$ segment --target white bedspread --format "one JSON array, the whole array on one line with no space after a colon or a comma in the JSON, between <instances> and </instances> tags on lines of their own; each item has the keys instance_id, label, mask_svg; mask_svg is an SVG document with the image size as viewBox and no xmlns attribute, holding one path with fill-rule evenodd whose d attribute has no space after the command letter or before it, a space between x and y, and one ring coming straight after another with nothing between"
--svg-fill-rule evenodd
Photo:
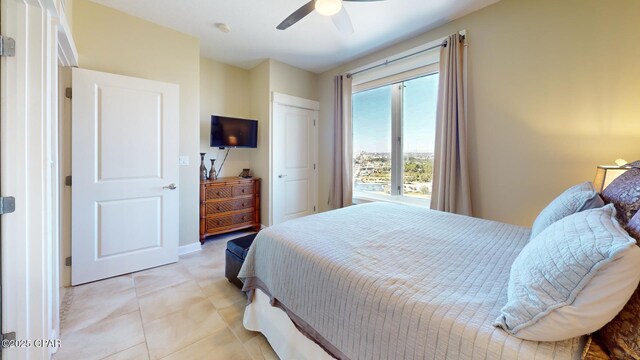
<instances>
[{"instance_id":1,"label":"white bedspread","mask_svg":"<svg viewBox=\"0 0 640 360\"><path fill-rule=\"evenodd\" d=\"M262 288L284 308L301 329L339 358L362 359L579 359L582 347L580 338L554 343L540 343L520 340L493 326L492 321L498 316L500 308L505 304L510 265L528 240L530 230L522 227L408 206L380 203L372 203L301 218L260 231L238 277L245 278L245 289Z\"/></svg>"}]
</instances>

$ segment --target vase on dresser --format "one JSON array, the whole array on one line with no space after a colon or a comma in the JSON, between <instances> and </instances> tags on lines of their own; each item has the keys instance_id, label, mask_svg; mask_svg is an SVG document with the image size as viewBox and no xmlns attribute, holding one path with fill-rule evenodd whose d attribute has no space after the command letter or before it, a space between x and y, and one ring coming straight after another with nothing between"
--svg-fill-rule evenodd
<instances>
[{"instance_id":1,"label":"vase on dresser","mask_svg":"<svg viewBox=\"0 0 640 360\"><path fill-rule=\"evenodd\" d=\"M211 166L208 177L209 180L215 180L217 179L217 175L215 169L215 159L210 159L211 163Z\"/></svg>"},{"instance_id":2,"label":"vase on dresser","mask_svg":"<svg viewBox=\"0 0 640 360\"><path fill-rule=\"evenodd\" d=\"M201 158L200 171L200 181L203 181L207 180L207 170L204 163L204 158L206 154L207 153L200 153Z\"/></svg>"}]
</instances>

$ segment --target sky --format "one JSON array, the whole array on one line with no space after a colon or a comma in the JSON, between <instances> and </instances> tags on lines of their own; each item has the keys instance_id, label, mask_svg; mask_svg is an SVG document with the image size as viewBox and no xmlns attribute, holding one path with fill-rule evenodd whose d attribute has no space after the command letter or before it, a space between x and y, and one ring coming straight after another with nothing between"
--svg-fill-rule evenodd
<instances>
[{"instance_id":1,"label":"sky","mask_svg":"<svg viewBox=\"0 0 640 360\"><path fill-rule=\"evenodd\" d=\"M404 152L433 152L435 137L435 122L438 79L438 75L434 74L411 80L405 82L403 109L403 138ZM391 102L392 84L354 94L352 99L353 109L353 144L354 154L364 151L369 152L391 152Z\"/></svg>"}]
</instances>

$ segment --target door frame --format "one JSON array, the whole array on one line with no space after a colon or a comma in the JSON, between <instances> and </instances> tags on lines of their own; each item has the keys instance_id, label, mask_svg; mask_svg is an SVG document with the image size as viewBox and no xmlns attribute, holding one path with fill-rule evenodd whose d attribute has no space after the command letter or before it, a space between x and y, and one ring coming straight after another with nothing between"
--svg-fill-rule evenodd
<instances>
[{"instance_id":1,"label":"door frame","mask_svg":"<svg viewBox=\"0 0 640 360\"><path fill-rule=\"evenodd\" d=\"M0 85L2 89L2 106L0 117L0 190L3 196L14 196L16 200L16 212L1 216L1 257L3 294L2 299L2 332L14 332L17 340L59 339L59 217L57 180L59 144L58 140L58 64L77 65L77 54L65 14L65 0L0 0L2 8L1 34L16 39L15 57L2 58ZM14 348L5 348L3 356L11 359L48 358L57 348Z\"/></svg>"},{"instance_id":2,"label":"door frame","mask_svg":"<svg viewBox=\"0 0 640 360\"><path fill-rule=\"evenodd\" d=\"M313 190L313 197L316 213L318 210L318 128L320 102L313 100L303 98L276 92L272 92L271 97L271 120L269 123L269 142L272 146L269 146L269 193L271 198L269 202L269 225L273 225L274 198L275 200L274 185L273 153L274 145L274 129L276 106L281 105L315 111L316 113L314 125L314 144L313 149L315 169L313 173L313 179L314 183Z\"/></svg>"}]
</instances>

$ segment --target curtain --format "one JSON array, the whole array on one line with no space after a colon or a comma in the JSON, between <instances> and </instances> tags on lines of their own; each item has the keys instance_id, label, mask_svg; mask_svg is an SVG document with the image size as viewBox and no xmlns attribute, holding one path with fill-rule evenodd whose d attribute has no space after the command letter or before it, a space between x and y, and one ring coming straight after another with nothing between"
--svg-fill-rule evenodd
<instances>
[{"instance_id":1,"label":"curtain","mask_svg":"<svg viewBox=\"0 0 640 360\"><path fill-rule=\"evenodd\" d=\"M352 195L353 191L352 186L352 121L351 117L352 111L351 99L352 93L352 77L344 75L339 75L335 77L334 93L334 121L333 128L334 140L331 183L328 204L334 209L352 205Z\"/></svg>"},{"instance_id":2,"label":"curtain","mask_svg":"<svg viewBox=\"0 0 640 360\"><path fill-rule=\"evenodd\" d=\"M433 209L471 216L472 211L470 192L467 150L466 106L465 90L466 82L465 46L459 34L452 34L446 41L446 45L441 48L438 99L436 118L436 136L434 154L434 168L431 207Z\"/></svg>"}]
</instances>

